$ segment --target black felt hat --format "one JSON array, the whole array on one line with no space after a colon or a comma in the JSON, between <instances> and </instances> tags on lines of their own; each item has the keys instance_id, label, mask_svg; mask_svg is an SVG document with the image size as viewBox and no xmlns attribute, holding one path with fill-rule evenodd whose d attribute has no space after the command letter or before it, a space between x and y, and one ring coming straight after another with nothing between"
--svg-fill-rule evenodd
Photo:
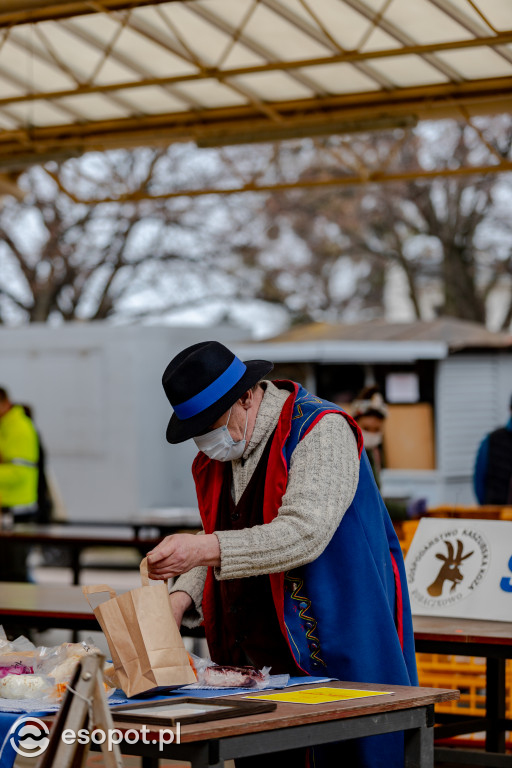
<instances>
[{"instance_id":1,"label":"black felt hat","mask_svg":"<svg viewBox=\"0 0 512 768\"><path fill-rule=\"evenodd\" d=\"M273 363L263 360L252 360L243 362L231 351L221 343L214 341L207 341L190 346L178 354L168 365L163 375L162 380L165 393L174 411L167 428L166 435L167 441L174 444L182 442L205 431L249 389L273 369Z\"/></svg>"}]
</instances>

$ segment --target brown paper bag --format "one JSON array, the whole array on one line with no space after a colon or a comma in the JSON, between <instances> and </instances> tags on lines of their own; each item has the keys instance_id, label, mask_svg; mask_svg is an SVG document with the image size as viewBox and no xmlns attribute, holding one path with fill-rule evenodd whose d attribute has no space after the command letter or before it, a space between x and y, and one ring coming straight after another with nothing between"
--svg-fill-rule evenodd
<instances>
[{"instance_id":1,"label":"brown paper bag","mask_svg":"<svg viewBox=\"0 0 512 768\"><path fill-rule=\"evenodd\" d=\"M158 581L150 586L146 558L140 564L142 586L118 596L108 585L84 586L82 590L91 607L106 637L118 681L127 697L161 688L175 687L196 682L196 678L188 660L188 656L170 606L167 582ZM111 598L94 607L91 603L89 595L108 592Z\"/></svg>"}]
</instances>

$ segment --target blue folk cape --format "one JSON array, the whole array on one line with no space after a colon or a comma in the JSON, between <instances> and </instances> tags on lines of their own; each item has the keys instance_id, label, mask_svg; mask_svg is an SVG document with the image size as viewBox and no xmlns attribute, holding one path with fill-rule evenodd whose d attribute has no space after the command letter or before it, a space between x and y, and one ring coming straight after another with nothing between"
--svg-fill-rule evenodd
<instances>
[{"instance_id":1,"label":"blue folk cape","mask_svg":"<svg viewBox=\"0 0 512 768\"><path fill-rule=\"evenodd\" d=\"M291 457L295 447L326 413L336 413L347 420L357 438L360 461L359 481L354 498L326 549L316 560L292 571L269 575L274 603L282 632L299 668L307 675L327 675L346 681L402 685L417 685L417 679L412 622L404 564L399 543L364 451L361 432L355 421L336 405L310 394L301 385L288 381L275 381L278 387L292 390L282 409L270 451L264 490L263 523L269 523L277 516L286 487ZM403 732L360 739L337 747L339 759L346 765L368 768L401 768L403 764ZM223 464L199 453L194 461L193 470L201 516L206 533L214 533L223 478ZM214 571L209 567L203 597L203 609L206 638L210 642L215 639ZM330 751L315 748L314 766L335 764L336 756Z\"/></svg>"}]
</instances>

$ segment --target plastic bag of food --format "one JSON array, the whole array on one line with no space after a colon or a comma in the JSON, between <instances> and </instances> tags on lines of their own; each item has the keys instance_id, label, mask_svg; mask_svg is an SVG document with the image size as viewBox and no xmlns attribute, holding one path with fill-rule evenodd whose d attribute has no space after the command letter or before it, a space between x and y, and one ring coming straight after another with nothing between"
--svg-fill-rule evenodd
<instances>
[{"instance_id":1,"label":"plastic bag of food","mask_svg":"<svg viewBox=\"0 0 512 768\"><path fill-rule=\"evenodd\" d=\"M100 653L99 649L93 645L92 641L77 643L66 643L51 647L41 646L37 647L26 638L22 636L13 641L8 641L2 627L0 627L0 698L21 700L32 699L58 701L62 698L80 660L87 654ZM107 697L115 691L115 684L105 677L104 685Z\"/></svg>"},{"instance_id":2,"label":"plastic bag of food","mask_svg":"<svg viewBox=\"0 0 512 768\"><path fill-rule=\"evenodd\" d=\"M197 683L186 687L217 688L243 688L262 689L270 686L270 666L259 670L251 666L240 666L218 665L210 660L199 657L193 654L189 654L189 659L197 678ZM288 680L289 675L285 676Z\"/></svg>"},{"instance_id":3,"label":"plastic bag of food","mask_svg":"<svg viewBox=\"0 0 512 768\"><path fill-rule=\"evenodd\" d=\"M98 648L85 642L80 643L65 643L58 647L58 653L45 658L44 671L50 676L54 678L55 682L67 682L71 679L80 660L85 656L92 653L101 653Z\"/></svg>"},{"instance_id":4,"label":"plastic bag of food","mask_svg":"<svg viewBox=\"0 0 512 768\"><path fill-rule=\"evenodd\" d=\"M92 640L76 643L65 643L60 646L60 651L57 663L46 667L47 673L53 680L55 685L52 696L60 699L64 694L70 681L74 674L77 665L83 657L89 654L101 654L100 650L92 644ZM113 694L116 686L104 673L104 687L107 697ZM109 664L104 667L108 668Z\"/></svg>"},{"instance_id":5,"label":"plastic bag of food","mask_svg":"<svg viewBox=\"0 0 512 768\"><path fill-rule=\"evenodd\" d=\"M16 675L41 673L46 675L49 666L55 666L61 654L61 646L50 647L42 646L37 647L25 637L21 636L12 641L8 641L2 627L0 627L0 679L10 674Z\"/></svg>"},{"instance_id":6,"label":"plastic bag of food","mask_svg":"<svg viewBox=\"0 0 512 768\"><path fill-rule=\"evenodd\" d=\"M33 674L34 671L33 667L26 664L19 660L13 661L4 661L0 660L0 680L9 675L16 675Z\"/></svg>"},{"instance_id":7,"label":"plastic bag of food","mask_svg":"<svg viewBox=\"0 0 512 768\"><path fill-rule=\"evenodd\" d=\"M24 636L20 636L13 641L8 641L4 628L0 624L0 653L15 651L31 651L35 650L35 646L29 639Z\"/></svg>"},{"instance_id":8,"label":"plastic bag of food","mask_svg":"<svg viewBox=\"0 0 512 768\"><path fill-rule=\"evenodd\" d=\"M0 653L0 679L10 674L15 675L30 674L34 673L37 665L36 660L36 655L35 651L16 651L8 650L4 648Z\"/></svg>"}]
</instances>

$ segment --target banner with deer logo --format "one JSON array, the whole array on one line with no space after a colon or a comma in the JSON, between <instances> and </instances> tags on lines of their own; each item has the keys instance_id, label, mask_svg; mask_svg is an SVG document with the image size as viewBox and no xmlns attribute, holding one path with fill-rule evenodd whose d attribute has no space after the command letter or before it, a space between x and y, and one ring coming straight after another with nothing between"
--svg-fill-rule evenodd
<instances>
[{"instance_id":1,"label":"banner with deer logo","mask_svg":"<svg viewBox=\"0 0 512 768\"><path fill-rule=\"evenodd\" d=\"M426 615L506 621L512 621L512 522L500 521L424 518L420 522L405 561L412 611L414 615Z\"/></svg>"}]
</instances>

